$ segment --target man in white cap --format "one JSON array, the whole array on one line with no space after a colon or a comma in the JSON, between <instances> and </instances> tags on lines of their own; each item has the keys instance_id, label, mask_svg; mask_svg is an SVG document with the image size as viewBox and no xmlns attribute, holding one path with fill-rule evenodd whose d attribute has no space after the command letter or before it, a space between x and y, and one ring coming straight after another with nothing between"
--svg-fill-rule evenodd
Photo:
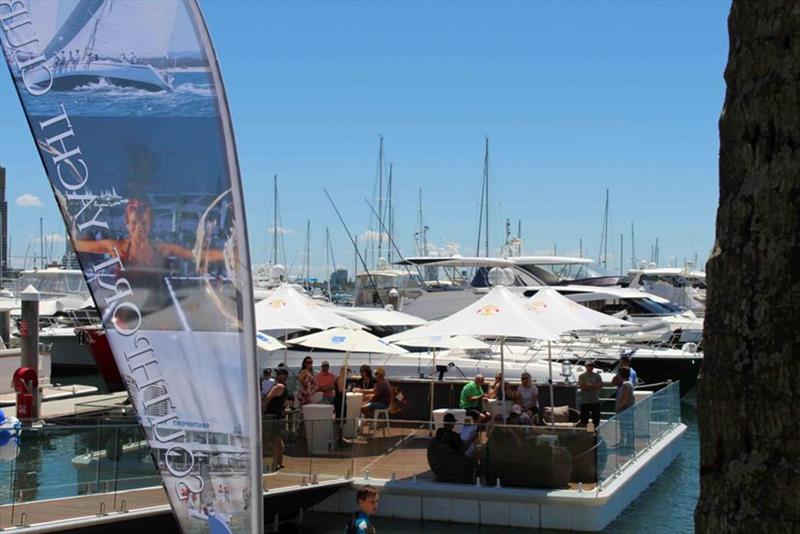
<instances>
[{"instance_id":1,"label":"man in white cap","mask_svg":"<svg viewBox=\"0 0 800 534\"><path fill-rule=\"evenodd\" d=\"M327 360L322 362L321 366L321 370L316 376L317 389L323 394L322 403L334 404L335 396L335 391L336 375L330 372L330 364Z\"/></svg>"}]
</instances>

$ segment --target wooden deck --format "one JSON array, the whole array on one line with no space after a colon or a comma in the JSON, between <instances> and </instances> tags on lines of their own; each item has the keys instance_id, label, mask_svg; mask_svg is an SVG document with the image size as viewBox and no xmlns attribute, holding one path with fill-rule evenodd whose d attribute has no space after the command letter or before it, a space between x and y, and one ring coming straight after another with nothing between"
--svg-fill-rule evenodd
<instances>
[{"instance_id":1,"label":"wooden deck","mask_svg":"<svg viewBox=\"0 0 800 534\"><path fill-rule=\"evenodd\" d=\"M435 480L427 462L428 428L393 428L389 431L365 438L361 437L323 455L309 456L306 452L303 438L288 444L283 468L276 472L264 475L263 480L265 491L302 486L319 482L357 478ZM45 501L18 502L13 505L0 505L0 529L23 524L30 525L75 518L95 516L104 512L140 510L167 505L167 497L162 486L141 489L121 491L114 493L99 493ZM595 488L595 484L583 484L582 489L587 492ZM271 464L272 458L268 456L263 458L265 468ZM569 489L577 489L577 484L571 484Z\"/></svg>"}]
</instances>

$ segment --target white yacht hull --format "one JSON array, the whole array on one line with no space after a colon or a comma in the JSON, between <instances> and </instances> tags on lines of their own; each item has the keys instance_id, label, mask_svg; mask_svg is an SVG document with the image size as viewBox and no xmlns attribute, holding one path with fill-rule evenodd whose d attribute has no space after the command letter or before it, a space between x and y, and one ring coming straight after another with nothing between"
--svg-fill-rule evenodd
<instances>
[{"instance_id":1,"label":"white yacht hull","mask_svg":"<svg viewBox=\"0 0 800 534\"><path fill-rule=\"evenodd\" d=\"M83 61L76 66L71 66L52 70L52 78L44 69L39 69L31 77L30 83L43 87L48 86L52 80L52 90L71 90L75 88L104 80L116 86L135 88L153 92L170 90L171 86L164 77L150 65L142 64L131 64L101 60L88 63Z\"/></svg>"}]
</instances>

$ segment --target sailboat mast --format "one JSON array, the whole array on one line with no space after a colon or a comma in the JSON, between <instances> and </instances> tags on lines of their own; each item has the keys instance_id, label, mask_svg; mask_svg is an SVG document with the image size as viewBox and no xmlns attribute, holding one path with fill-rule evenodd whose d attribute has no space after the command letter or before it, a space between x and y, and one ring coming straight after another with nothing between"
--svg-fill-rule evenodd
<instances>
[{"instance_id":1,"label":"sailboat mast","mask_svg":"<svg viewBox=\"0 0 800 534\"><path fill-rule=\"evenodd\" d=\"M489 140L487 135L485 142L484 174L485 190L485 253L487 258L489 255Z\"/></svg>"},{"instance_id":2,"label":"sailboat mast","mask_svg":"<svg viewBox=\"0 0 800 534\"><path fill-rule=\"evenodd\" d=\"M608 218L609 196L609 190L606 188L606 193L604 213L601 237L601 245L598 254L598 264L602 264L604 268L607 268L607 258L608 236Z\"/></svg>"},{"instance_id":3,"label":"sailboat mast","mask_svg":"<svg viewBox=\"0 0 800 534\"><path fill-rule=\"evenodd\" d=\"M482 179L482 184L480 204L479 217L479 225L477 234L476 253L475 252L476 258L480 256L481 245L481 241L483 225L483 213L485 201L486 187L485 180Z\"/></svg>"},{"instance_id":4,"label":"sailboat mast","mask_svg":"<svg viewBox=\"0 0 800 534\"><path fill-rule=\"evenodd\" d=\"M634 224L635 223L631 222L631 268L636 270L636 260L635 243Z\"/></svg>"},{"instance_id":5,"label":"sailboat mast","mask_svg":"<svg viewBox=\"0 0 800 534\"><path fill-rule=\"evenodd\" d=\"M382 232L380 229L383 223L384 218L383 209L383 137L380 135L379 150L379 158L378 165L379 183L378 206L378 221L379 219L378 228L378 260L382 257Z\"/></svg>"},{"instance_id":6,"label":"sailboat mast","mask_svg":"<svg viewBox=\"0 0 800 534\"><path fill-rule=\"evenodd\" d=\"M422 187L419 190L419 196L418 219L418 227L416 243L417 243L417 254L421 256L424 255L422 245L422 238L423 218L422 195Z\"/></svg>"},{"instance_id":7,"label":"sailboat mast","mask_svg":"<svg viewBox=\"0 0 800 534\"><path fill-rule=\"evenodd\" d=\"M310 275L310 220L307 220L306 240L305 263L305 278L304 285L308 291L310 289L310 281L309 283Z\"/></svg>"},{"instance_id":8,"label":"sailboat mast","mask_svg":"<svg viewBox=\"0 0 800 534\"><path fill-rule=\"evenodd\" d=\"M330 270L330 250L331 252L329 230L327 226L326 229L326 277L327 291L328 301L331 302L331 288L330 279L331 275Z\"/></svg>"},{"instance_id":9,"label":"sailboat mast","mask_svg":"<svg viewBox=\"0 0 800 534\"><path fill-rule=\"evenodd\" d=\"M277 173L274 176L273 201L273 240L272 265L276 265L278 261L278 230L277 226L278 216L277 182Z\"/></svg>"},{"instance_id":10,"label":"sailboat mast","mask_svg":"<svg viewBox=\"0 0 800 534\"><path fill-rule=\"evenodd\" d=\"M393 258L393 252L390 244L393 238L393 209L392 200L393 178L393 163L389 163L389 170L387 200L387 214L388 224L386 225L388 230L388 237L387 250L389 263L391 263Z\"/></svg>"},{"instance_id":11,"label":"sailboat mast","mask_svg":"<svg viewBox=\"0 0 800 534\"><path fill-rule=\"evenodd\" d=\"M44 248L43 225L43 219L41 216L39 221L40 225L40 268L44 268L45 264L44 263Z\"/></svg>"},{"instance_id":12,"label":"sailboat mast","mask_svg":"<svg viewBox=\"0 0 800 534\"><path fill-rule=\"evenodd\" d=\"M619 261L620 269L620 276L624 276L623 268L624 270L623 263L623 256L624 252L623 243L624 235L622 232L620 235L620 257Z\"/></svg>"}]
</instances>

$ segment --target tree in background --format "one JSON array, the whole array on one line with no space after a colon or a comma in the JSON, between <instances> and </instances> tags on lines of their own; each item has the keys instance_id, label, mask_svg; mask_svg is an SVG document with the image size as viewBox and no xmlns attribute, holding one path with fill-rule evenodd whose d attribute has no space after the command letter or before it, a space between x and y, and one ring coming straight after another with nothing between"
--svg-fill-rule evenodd
<instances>
[{"instance_id":1,"label":"tree in background","mask_svg":"<svg viewBox=\"0 0 800 534\"><path fill-rule=\"evenodd\" d=\"M727 91L720 123L720 202L717 218L715 249L707 266L709 284L705 330L705 360L698 392L698 415L701 438L700 497L695 513L697 532L797 532L800 527L800 2L787 0L734 0L728 21L730 50L725 76Z\"/></svg>"}]
</instances>

